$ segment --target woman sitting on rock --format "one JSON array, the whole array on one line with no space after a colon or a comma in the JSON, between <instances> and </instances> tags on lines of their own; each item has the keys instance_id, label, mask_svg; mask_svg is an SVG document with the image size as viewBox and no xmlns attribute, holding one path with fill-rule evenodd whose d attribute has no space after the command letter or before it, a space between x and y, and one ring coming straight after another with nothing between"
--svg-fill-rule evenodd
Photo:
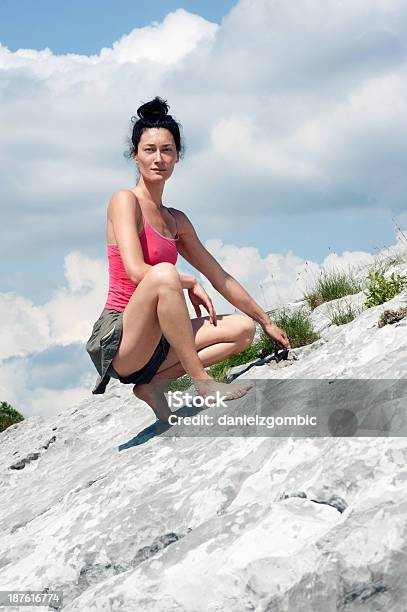
<instances>
[{"instance_id":1,"label":"woman sitting on rock","mask_svg":"<svg viewBox=\"0 0 407 612\"><path fill-rule=\"evenodd\" d=\"M219 391L225 400L243 396L252 385L236 381L230 384L216 382L204 368L241 352L252 344L257 320L266 334L286 347L290 347L286 333L272 322L266 313L234 278L226 272L200 241L188 216L180 210L162 205L164 187L183 153L179 125L168 113L169 107L165 101L157 97L138 108L133 128L131 154L139 170L139 179L135 188L117 190L112 196L108 205L106 234L109 265L109 292L102 312L94 326L86 348L100 376L92 393L103 393L110 378L114 377L125 384L132 383L135 395L149 404L160 421L167 421L171 413L164 394L167 382L187 372L199 394L205 397ZM229 314L217 316L210 298L194 276L179 273L175 267L178 253L207 278L215 289L231 304L247 315ZM183 289L187 289L198 318L190 319ZM207 310L209 316L201 316L200 305Z\"/></svg>"}]
</instances>

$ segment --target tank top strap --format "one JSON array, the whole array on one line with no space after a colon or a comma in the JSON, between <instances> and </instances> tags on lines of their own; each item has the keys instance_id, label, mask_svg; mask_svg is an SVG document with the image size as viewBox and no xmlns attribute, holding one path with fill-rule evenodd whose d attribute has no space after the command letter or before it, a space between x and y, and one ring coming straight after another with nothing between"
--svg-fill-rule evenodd
<instances>
[{"instance_id":1,"label":"tank top strap","mask_svg":"<svg viewBox=\"0 0 407 612\"><path fill-rule=\"evenodd\" d=\"M168 208L168 210L174 219L175 220L176 230L176 235L175 239L179 239L178 226L176 215L175 215L172 213L170 208Z\"/></svg>"},{"instance_id":2,"label":"tank top strap","mask_svg":"<svg viewBox=\"0 0 407 612\"><path fill-rule=\"evenodd\" d=\"M145 226L146 220L142 212L141 208L140 206L140 210L142 218L142 234L145 229Z\"/></svg>"}]
</instances>

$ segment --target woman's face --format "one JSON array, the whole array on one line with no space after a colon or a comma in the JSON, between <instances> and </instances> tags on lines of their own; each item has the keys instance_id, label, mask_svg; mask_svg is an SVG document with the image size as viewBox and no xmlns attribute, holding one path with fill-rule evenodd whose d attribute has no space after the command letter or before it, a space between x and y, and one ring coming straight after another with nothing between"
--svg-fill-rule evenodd
<instances>
[{"instance_id":1,"label":"woman's face","mask_svg":"<svg viewBox=\"0 0 407 612\"><path fill-rule=\"evenodd\" d=\"M170 177L173 171L175 163L179 162L179 157L173 136L170 131L165 128L149 128L144 130L139 141L137 153L134 158L139 167L141 175L148 181L164 181Z\"/></svg>"}]
</instances>

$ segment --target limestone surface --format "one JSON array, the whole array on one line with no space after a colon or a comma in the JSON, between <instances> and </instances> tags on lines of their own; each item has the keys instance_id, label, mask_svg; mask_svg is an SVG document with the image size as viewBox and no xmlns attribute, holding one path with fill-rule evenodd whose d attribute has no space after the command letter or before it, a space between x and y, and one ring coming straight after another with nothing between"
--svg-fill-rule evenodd
<instances>
[{"instance_id":1,"label":"limestone surface","mask_svg":"<svg viewBox=\"0 0 407 612\"><path fill-rule=\"evenodd\" d=\"M32 417L0 433L0 579L1 589L64 591L64 612L122 612L143 611L166 612L359 612L400 612L407 609L407 439L394 432L385 436L263 437L190 437L161 435L153 425L155 418L150 408L132 395L131 387L112 380L104 396L94 396L49 418ZM318 307L311 316L322 338L310 346L291 351L293 358L278 368L271 362L249 369L239 379L296 379L306 385L308 379L406 379L407 369L407 317L379 328L378 321L383 310L398 310L406 304L406 291L386 303L363 311L354 321L337 327L329 323L326 303ZM360 303L360 294L345 299Z\"/></svg>"}]
</instances>

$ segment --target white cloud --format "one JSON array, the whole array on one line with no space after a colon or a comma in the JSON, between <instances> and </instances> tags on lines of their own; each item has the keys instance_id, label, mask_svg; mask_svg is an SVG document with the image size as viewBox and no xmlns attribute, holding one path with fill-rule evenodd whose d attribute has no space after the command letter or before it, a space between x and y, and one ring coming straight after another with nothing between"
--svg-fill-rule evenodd
<instances>
[{"instance_id":1,"label":"white cloud","mask_svg":"<svg viewBox=\"0 0 407 612\"><path fill-rule=\"evenodd\" d=\"M96 319L102 310L107 295L108 285L108 273L106 263L98 260L93 260L77 251L69 253L65 258L64 267L67 286L61 287L54 293L50 301L44 305L44 312L48 315L53 343L67 345L76 341L82 341L90 335L92 318Z\"/></svg>"},{"instance_id":2,"label":"white cloud","mask_svg":"<svg viewBox=\"0 0 407 612\"><path fill-rule=\"evenodd\" d=\"M302 291L306 289L308 271L319 271L319 265L314 262L307 262L290 251L285 256L271 253L262 258L257 248L251 247L239 247L223 243L219 240L208 240L205 245L208 249L221 264L224 269L237 279L246 290L265 310L269 310L280 307L289 302L302 298ZM211 296L219 314L233 311L233 307L224 298L214 291L209 282L201 276L202 281L207 291Z\"/></svg>"},{"instance_id":3,"label":"white cloud","mask_svg":"<svg viewBox=\"0 0 407 612\"><path fill-rule=\"evenodd\" d=\"M0 331L1 360L13 356L23 356L32 351L40 351L44 349L49 345L51 341L49 320L43 308L34 305L30 300L21 297L12 293L2 293L0 296L0 315L2 323Z\"/></svg>"},{"instance_id":4,"label":"white cloud","mask_svg":"<svg viewBox=\"0 0 407 612\"><path fill-rule=\"evenodd\" d=\"M286 147L285 143L277 138L268 138L262 125L256 126L254 118L244 117L221 118L214 126L210 133L211 145L211 153L222 167L229 165L234 174L241 172L250 177L251 182L257 179L262 181L273 174L285 179L307 180L312 179L317 179L320 175L317 165L312 163L312 159L306 160L304 156L296 154L298 150L297 142L290 143L290 147Z\"/></svg>"},{"instance_id":5,"label":"white cloud","mask_svg":"<svg viewBox=\"0 0 407 612\"><path fill-rule=\"evenodd\" d=\"M141 61L156 62L166 66L180 62L184 57L193 51L200 42L213 39L218 28L217 24L208 22L198 15L193 15L182 9L177 9L176 11L167 15L161 24L155 22L150 26L134 30L129 34L125 35L113 44L113 48L103 48L100 53L100 60L113 60L120 63L127 62L137 62Z\"/></svg>"},{"instance_id":6,"label":"white cloud","mask_svg":"<svg viewBox=\"0 0 407 612\"><path fill-rule=\"evenodd\" d=\"M64 268L67 285L57 289L48 302L41 306L36 306L32 301L11 293L0 293L0 315L3 322L0 332L1 360L16 356L21 357L33 352L39 352L51 346L57 345L66 346L74 342L82 342L90 333L95 313L101 312L107 294L108 280L107 268L104 262L91 259L76 251L66 255Z\"/></svg>"},{"instance_id":7,"label":"white cloud","mask_svg":"<svg viewBox=\"0 0 407 612\"><path fill-rule=\"evenodd\" d=\"M26 357L10 362L0 362L0 401L6 401L26 418L35 415L39 415L45 418L56 416L59 412L70 409L82 400L88 398L96 377L85 373L72 387L64 389L55 389L44 387L28 388L26 371L30 368L30 358Z\"/></svg>"}]
</instances>

